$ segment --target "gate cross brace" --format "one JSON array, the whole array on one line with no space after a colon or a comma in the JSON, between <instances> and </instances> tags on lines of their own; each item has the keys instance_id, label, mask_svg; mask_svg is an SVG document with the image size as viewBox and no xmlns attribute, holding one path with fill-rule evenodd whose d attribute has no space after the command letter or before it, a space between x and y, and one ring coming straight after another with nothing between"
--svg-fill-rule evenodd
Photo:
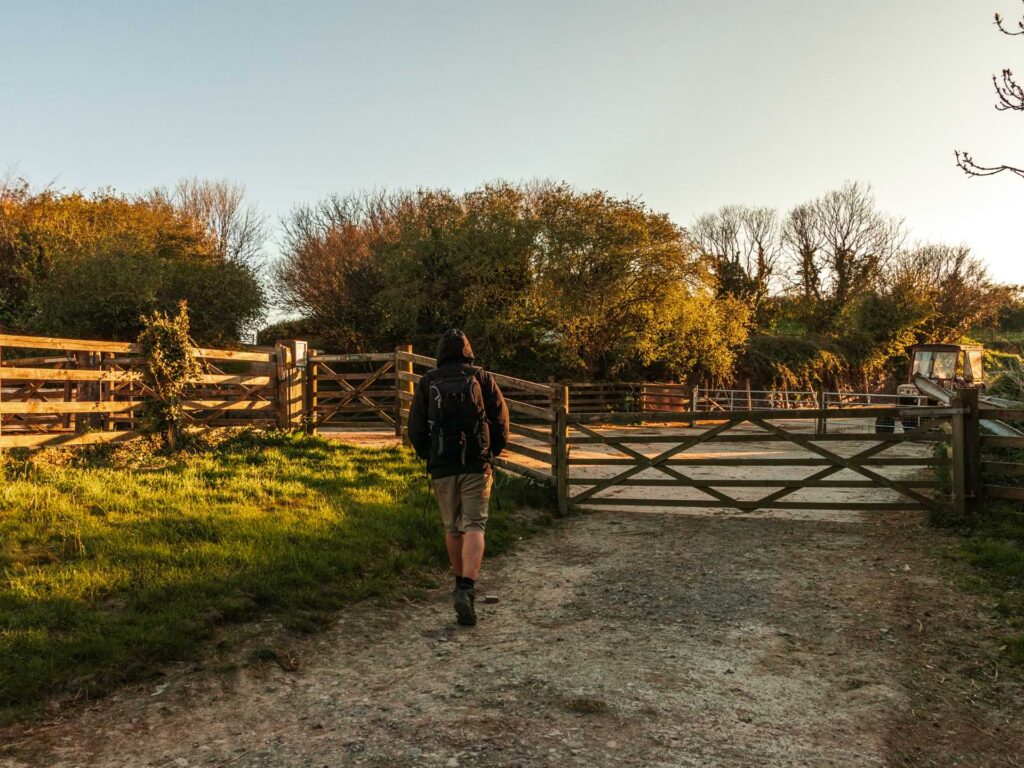
<instances>
[{"instance_id":1,"label":"gate cross brace","mask_svg":"<svg viewBox=\"0 0 1024 768\"><path fill-rule=\"evenodd\" d=\"M864 460L884 451L898 444L896 440L887 440L858 452L847 460L858 465ZM758 500L755 509L767 507L772 502L776 501L801 489L797 487L779 489ZM845 467L837 466L831 466L814 473L806 478L802 478L800 482L807 482L820 480L842 471ZM935 420L930 420L904 434L920 434L925 432L937 423Z\"/></svg>"},{"instance_id":2,"label":"gate cross brace","mask_svg":"<svg viewBox=\"0 0 1024 768\"><path fill-rule=\"evenodd\" d=\"M572 502L579 503L600 491L649 468L653 467L661 469L658 465L675 455L708 440L721 433L733 427L743 423L746 419L738 419L725 422L692 438L685 440L679 444L653 457L643 457L637 464L599 484L593 486L571 498ZM583 425L574 423L573 428L579 428Z\"/></svg>"},{"instance_id":3,"label":"gate cross brace","mask_svg":"<svg viewBox=\"0 0 1024 768\"><path fill-rule=\"evenodd\" d=\"M695 489L720 501L727 502L734 504L739 508L744 508L747 503L736 499L712 487L702 487L691 485ZM649 467L656 469L678 480L684 481L689 484L694 482L694 478L688 476L670 467L657 462ZM642 462L646 462L650 457L621 443L615 443L615 450L628 455ZM604 437L600 433L581 424L574 424L575 427L588 436L600 439Z\"/></svg>"},{"instance_id":4,"label":"gate cross brace","mask_svg":"<svg viewBox=\"0 0 1024 768\"><path fill-rule=\"evenodd\" d=\"M394 426L394 420L384 407L362 393L381 376L391 370L394 364L390 360L375 371L357 387L341 378L337 379L338 383L348 390L343 400L335 405L330 411L325 411L323 417L317 420L317 425L323 424L342 408L357 398L364 403L370 406L373 411L390 425ZM333 370L323 363L317 363L325 369L332 375L339 376Z\"/></svg>"},{"instance_id":5,"label":"gate cross brace","mask_svg":"<svg viewBox=\"0 0 1024 768\"><path fill-rule=\"evenodd\" d=\"M870 470L851 459L845 458L833 452L815 445L812 441L801 436L787 431L761 419L752 419L751 423L777 435L811 452L818 454L843 468L856 472L881 485L904 495L933 510L939 509L934 500L909 488L898 482Z\"/></svg>"}]
</instances>

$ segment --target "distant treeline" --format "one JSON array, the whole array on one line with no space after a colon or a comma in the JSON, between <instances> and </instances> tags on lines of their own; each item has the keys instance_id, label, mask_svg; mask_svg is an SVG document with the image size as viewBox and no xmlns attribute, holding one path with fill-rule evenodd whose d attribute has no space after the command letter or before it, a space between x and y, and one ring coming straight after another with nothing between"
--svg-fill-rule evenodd
<instances>
[{"instance_id":1,"label":"distant treeline","mask_svg":"<svg viewBox=\"0 0 1024 768\"><path fill-rule=\"evenodd\" d=\"M267 223L230 183L191 180L141 196L34 191L21 181L0 185L0 328L121 339L135 337L141 315L188 300L197 341L223 344L258 326L269 311L296 318L262 329L262 340L299 335L331 350L382 350L407 341L426 353L446 327L462 327L474 341L482 363L526 377L564 380L635 379L722 382L750 380L754 386L805 386L877 383L902 368L906 347L917 341L957 340L974 329L1011 324L1024 315L1018 288L996 284L964 245L912 244L903 222L878 210L869 187L852 182L783 214L771 209L731 206L697 217L687 229L636 201L554 183L492 183L466 193L430 189L335 196L297 208L281 222L279 259L266 263Z\"/></svg>"}]
</instances>

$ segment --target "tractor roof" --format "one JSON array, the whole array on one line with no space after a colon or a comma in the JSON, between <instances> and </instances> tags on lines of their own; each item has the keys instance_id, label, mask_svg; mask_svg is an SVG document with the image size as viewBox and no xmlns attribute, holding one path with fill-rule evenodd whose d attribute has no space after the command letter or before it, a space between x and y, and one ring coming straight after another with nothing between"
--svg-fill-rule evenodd
<instances>
[{"instance_id":1,"label":"tractor roof","mask_svg":"<svg viewBox=\"0 0 1024 768\"><path fill-rule=\"evenodd\" d=\"M980 344L967 344L941 343L939 344L919 344L911 347L911 351L925 351L948 352L969 351L984 351L984 346Z\"/></svg>"}]
</instances>

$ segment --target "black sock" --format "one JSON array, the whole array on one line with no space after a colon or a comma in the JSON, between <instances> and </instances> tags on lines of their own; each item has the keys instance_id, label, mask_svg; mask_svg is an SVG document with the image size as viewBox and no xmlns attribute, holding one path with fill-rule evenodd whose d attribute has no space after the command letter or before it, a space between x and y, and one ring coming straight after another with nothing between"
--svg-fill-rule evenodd
<instances>
[{"instance_id":1,"label":"black sock","mask_svg":"<svg viewBox=\"0 0 1024 768\"><path fill-rule=\"evenodd\" d=\"M475 580L465 577L461 577L461 582L460 586L464 589L473 589L475 585Z\"/></svg>"},{"instance_id":2,"label":"black sock","mask_svg":"<svg viewBox=\"0 0 1024 768\"><path fill-rule=\"evenodd\" d=\"M460 588L462 587L462 583L463 577L457 575L453 578L455 578L455 586L456 588Z\"/></svg>"}]
</instances>

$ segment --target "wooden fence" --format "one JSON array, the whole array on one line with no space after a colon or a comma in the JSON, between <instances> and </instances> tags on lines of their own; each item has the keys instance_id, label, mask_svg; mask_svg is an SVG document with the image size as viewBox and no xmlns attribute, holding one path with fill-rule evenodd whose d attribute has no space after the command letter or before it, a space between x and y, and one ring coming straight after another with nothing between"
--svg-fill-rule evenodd
<instances>
[{"instance_id":1,"label":"wooden fence","mask_svg":"<svg viewBox=\"0 0 1024 768\"><path fill-rule=\"evenodd\" d=\"M874 431L819 433L820 420L845 416L843 410L743 411L702 413L697 427L690 427L691 412L664 413L646 420L643 429L635 429L630 414L568 413L566 443L575 450L568 458L568 503L625 507L715 507L752 511L760 509L819 510L843 509L882 510L934 509L945 504L937 478L918 476L918 470L946 466L950 459L934 454L935 444L953 444L959 434L956 424L965 412L960 408L866 408L865 418L899 418L914 425L901 433L878 434ZM788 497L802 489L826 489L852 492L822 498L794 500ZM890 492L888 497L868 501L856 498L869 490ZM889 453L892 448L903 449L895 456Z\"/></svg>"},{"instance_id":2,"label":"wooden fence","mask_svg":"<svg viewBox=\"0 0 1024 768\"><path fill-rule=\"evenodd\" d=\"M545 482L557 484L556 478L564 474L564 460L568 453L564 441L564 420L559 422L558 413L564 414L568 396L567 387L537 383L495 373L494 377L504 395L511 417L510 441L503 456L494 460L496 466ZM436 366L435 358L414 354L411 346L398 347L394 355L396 363L396 434L406 438L409 411L413 397L414 388L424 371Z\"/></svg>"},{"instance_id":3,"label":"wooden fence","mask_svg":"<svg viewBox=\"0 0 1024 768\"><path fill-rule=\"evenodd\" d=\"M976 391L964 390L946 407L877 404L837 393L803 393L811 397L766 400L751 390L703 390L676 384L637 383L563 386L495 374L512 414L511 441L497 466L555 485L562 511L571 503L652 504L652 499L625 497L611 489L671 486L701 495L668 501L667 506L729 506L744 510L768 507L808 508L809 503L786 498L802 488L887 489L900 495L897 502L859 502L863 508L929 508L948 503L965 512L983 497L1024 500L1024 466L1005 453L1024 447L1024 438L983 435L981 420L1024 421L1024 410L980 408ZM244 426L322 429L385 425L404 436L415 383L436 361L403 345L394 352L334 355L308 350L304 342L285 340L272 346L236 350L198 349L206 370L190 387L186 410L194 425L211 428ZM143 378L141 351L136 344L0 334L0 448L33 448L129 440L139 434L140 411L152 394ZM809 454L805 456L709 456L689 450L733 443L780 443ZM888 476L878 468L949 466L953 494L944 500L934 478ZM708 476L702 467L760 467L769 473L764 477ZM909 445L950 445L948 460L928 452L891 456L890 448ZM820 467L808 475L771 474L781 467ZM727 489L775 488L756 499ZM829 447L840 443L857 449L846 456ZM889 426L882 432L870 428L879 418ZM640 424L647 428L643 434L622 431ZM841 508L857 508L858 502L845 499Z\"/></svg>"},{"instance_id":4,"label":"wooden fence","mask_svg":"<svg viewBox=\"0 0 1024 768\"><path fill-rule=\"evenodd\" d=\"M141 348L130 343L0 334L0 448L34 448L131 440L139 434L140 411L153 394L143 381ZM185 408L188 419L199 427L268 426L296 424L302 408L295 354L304 352L303 342L286 342L274 348L248 348L243 350L199 349L197 353L204 363L204 373L189 386Z\"/></svg>"},{"instance_id":5,"label":"wooden fence","mask_svg":"<svg viewBox=\"0 0 1024 768\"><path fill-rule=\"evenodd\" d=\"M974 491L985 498L1024 502L1024 437L981 434L983 430L971 428L969 439L977 444L968 446L968 482L974 481ZM1019 424L1024 422L1024 408L995 408L982 406L976 410L976 420L989 420ZM976 400L976 393L971 400Z\"/></svg>"}]
</instances>

